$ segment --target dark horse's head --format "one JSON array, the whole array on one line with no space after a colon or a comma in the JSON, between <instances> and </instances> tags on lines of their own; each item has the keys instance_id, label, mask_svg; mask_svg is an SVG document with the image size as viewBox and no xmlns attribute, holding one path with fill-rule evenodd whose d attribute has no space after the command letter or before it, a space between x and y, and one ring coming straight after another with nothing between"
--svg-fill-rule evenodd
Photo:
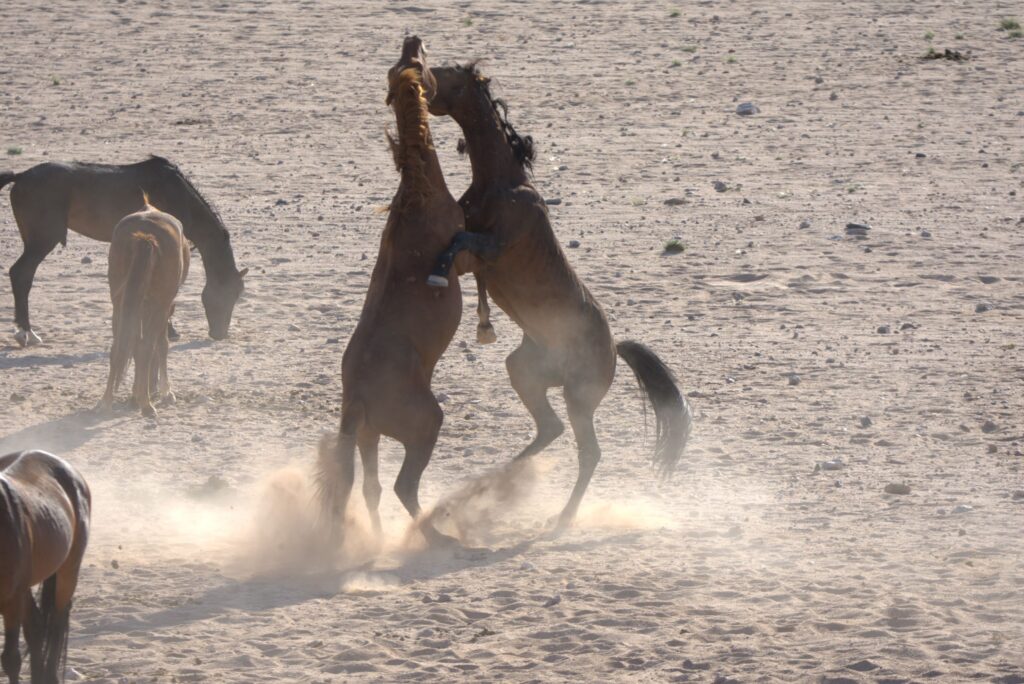
<instances>
[{"instance_id":1,"label":"dark horse's head","mask_svg":"<svg viewBox=\"0 0 1024 684\"><path fill-rule=\"evenodd\" d=\"M430 70L435 82L436 92L432 98L428 97L430 113L436 116L452 116L464 129L475 121L481 121L481 110L493 113L517 162L528 172L531 168L535 155L532 136L519 136L508 120L506 102L492 96L490 90L490 79L481 74L475 62L465 65L458 65L435 67Z\"/></svg>"},{"instance_id":2,"label":"dark horse's head","mask_svg":"<svg viewBox=\"0 0 1024 684\"><path fill-rule=\"evenodd\" d=\"M389 89L386 103L390 105L396 95L395 89L399 82L399 78L402 72L410 68L416 69L419 73L425 96L428 101L433 97L436 91L436 84L426 62L426 49L421 39L416 36L410 36L405 38L401 57L388 72L388 85Z\"/></svg>"},{"instance_id":3,"label":"dark horse's head","mask_svg":"<svg viewBox=\"0 0 1024 684\"><path fill-rule=\"evenodd\" d=\"M230 273L217 275L215 280L213 274L208 274L207 281L202 292L201 297L208 323L210 337L215 340L222 340L227 338L234 308L244 289L244 278L250 269L244 268L239 271L232 267Z\"/></svg>"}]
</instances>

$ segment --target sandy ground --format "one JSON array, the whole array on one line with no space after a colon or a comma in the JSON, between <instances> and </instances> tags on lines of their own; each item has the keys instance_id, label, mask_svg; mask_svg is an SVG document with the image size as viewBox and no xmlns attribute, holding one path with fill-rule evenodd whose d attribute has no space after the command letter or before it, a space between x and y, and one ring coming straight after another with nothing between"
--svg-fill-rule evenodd
<instances>
[{"instance_id":1,"label":"sandy ground","mask_svg":"<svg viewBox=\"0 0 1024 684\"><path fill-rule=\"evenodd\" d=\"M253 268L228 342L209 342L199 299L203 270L195 269L180 298L170 372L180 400L154 423L125 411L106 421L88 412L102 394L110 338L105 245L74 235L42 265L32 295L33 319L46 344L22 351L6 333L0 347L0 451L46 447L73 461L94 485L95 532L78 594L68 661L72 679L91 681L594 681L1024 681L1024 619L1022 421L1024 44L998 29L1012 2L723 2L615 4L602 2L345 3L346 7L301 3L39 3L16 0L0 7L0 144L1 166L18 170L49 159L131 162L152 151L177 161L225 216L240 264ZM675 480L660 486L647 462L642 407L624 367L597 416L604 455L578 526L559 540L538 539L537 529L566 498L576 471L572 436L556 441L515 504L481 511L473 531L484 550L451 558L418 551L406 538L407 518L390 490L402 456L393 442L381 450L387 539L379 546L354 544L343 570L315 570L316 544L305 536L305 478L320 433L336 427L341 354L358 316L384 219L372 209L388 202L398 182L385 143L385 75L407 30L425 38L433 63L482 57L519 130L537 139L536 180L562 241L579 240L569 258L606 308L616 336L651 344L676 370L698 416L692 445ZM508 384L502 360L519 339L513 324L497 311L498 345L476 345L473 287L466 287L464 324L434 376L447 418L421 493L431 503L506 462L528 439L533 425ZM432 126L453 195L468 184L468 160L457 157L457 126L439 119ZM21 251L6 191L0 195L0 264L5 272ZM969 52L968 62L921 60L929 45ZM865 241L844 234L848 221L872 225ZM663 257L662 245L678 235L686 253ZM909 496L883 493L893 481L911 485ZM760 115L736 116L743 101L756 102ZM12 299L3 285L3 318L12 318Z\"/></svg>"}]
</instances>

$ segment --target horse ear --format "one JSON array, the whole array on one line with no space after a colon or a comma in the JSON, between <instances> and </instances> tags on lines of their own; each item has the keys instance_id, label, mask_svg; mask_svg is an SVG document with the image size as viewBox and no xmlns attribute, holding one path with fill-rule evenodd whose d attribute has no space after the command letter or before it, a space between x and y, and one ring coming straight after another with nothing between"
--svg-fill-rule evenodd
<instances>
[{"instance_id":1,"label":"horse ear","mask_svg":"<svg viewBox=\"0 0 1024 684\"><path fill-rule=\"evenodd\" d=\"M249 272L249 268L248 267L244 267L240 272L239 270L239 276L240 278L244 278L247 274Z\"/></svg>"}]
</instances>

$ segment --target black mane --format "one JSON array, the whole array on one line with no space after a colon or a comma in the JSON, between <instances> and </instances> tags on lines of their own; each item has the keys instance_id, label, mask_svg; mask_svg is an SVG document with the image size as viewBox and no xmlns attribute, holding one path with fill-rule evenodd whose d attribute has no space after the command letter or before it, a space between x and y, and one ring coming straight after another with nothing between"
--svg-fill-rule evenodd
<instances>
[{"instance_id":1,"label":"black mane","mask_svg":"<svg viewBox=\"0 0 1024 684\"><path fill-rule=\"evenodd\" d=\"M508 120L508 106L503 99L493 97L490 91L490 79L482 75L475 61L468 65L460 67L473 79L479 91L491 105L497 115L500 125L515 159L527 172L531 171L535 155L533 140L532 136L520 136Z\"/></svg>"},{"instance_id":2,"label":"black mane","mask_svg":"<svg viewBox=\"0 0 1024 684\"><path fill-rule=\"evenodd\" d=\"M230 236L220 215L210 203L198 190L193 184L188 176L180 170L178 166L166 158L156 155L151 154L144 163L155 165L160 167L166 171L175 174L183 183L193 196L214 218L225 240L230 240Z\"/></svg>"}]
</instances>

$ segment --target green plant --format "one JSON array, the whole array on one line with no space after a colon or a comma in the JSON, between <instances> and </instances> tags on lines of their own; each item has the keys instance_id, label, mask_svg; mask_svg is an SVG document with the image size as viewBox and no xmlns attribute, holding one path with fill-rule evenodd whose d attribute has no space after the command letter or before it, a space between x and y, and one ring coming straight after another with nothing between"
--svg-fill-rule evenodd
<instances>
[{"instance_id":1,"label":"green plant","mask_svg":"<svg viewBox=\"0 0 1024 684\"><path fill-rule=\"evenodd\" d=\"M7 155L14 156L21 155L23 151L21 147L13 146L7 147Z\"/></svg>"},{"instance_id":2,"label":"green plant","mask_svg":"<svg viewBox=\"0 0 1024 684\"><path fill-rule=\"evenodd\" d=\"M687 46L683 46L681 49L682 52L691 53L695 53L697 50L697 46L693 45L689 45Z\"/></svg>"},{"instance_id":3,"label":"green plant","mask_svg":"<svg viewBox=\"0 0 1024 684\"><path fill-rule=\"evenodd\" d=\"M1021 26L1018 20L1014 18L1007 18L1000 21L1000 30L1009 31L1017 31L1021 30Z\"/></svg>"},{"instance_id":4,"label":"green plant","mask_svg":"<svg viewBox=\"0 0 1024 684\"><path fill-rule=\"evenodd\" d=\"M466 17L462 22L464 26L469 27L473 25L473 19L469 17Z\"/></svg>"},{"instance_id":5,"label":"green plant","mask_svg":"<svg viewBox=\"0 0 1024 684\"><path fill-rule=\"evenodd\" d=\"M681 13L677 10L673 10L669 15L670 18L675 18L679 17Z\"/></svg>"},{"instance_id":6,"label":"green plant","mask_svg":"<svg viewBox=\"0 0 1024 684\"><path fill-rule=\"evenodd\" d=\"M52 76L51 79L51 84L54 86L59 86L61 83L60 79L56 76Z\"/></svg>"},{"instance_id":7,"label":"green plant","mask_svg":"<svg viewBox=\"0 0 1024 684\"><path fill-rule=\"evenodd\" d=\"M733 64L737 61L735 57L733 56L729 56L726 60L727 65L728 64Z\"/></svg>"},{"instance_id":8,"label":"green plant","mask_svg":"<svg viewBox=\"0 0 1024 684\"><path fill-rule=\"evenodd\" d=\"M674 60L671 65L673 67L679 67L681 66L681 62L678 60Z\"/></svg>"},{"instance_id":9,"label":"green plant","mask_svg":"<svg viewBox=\"0 0 1024 684\"><path fill-rule=\"evenodd\" d=\"M664 248L664 252L668 254L677 254L685 251L685 245L677 238L673 238L665 243Z\"/></svg>"},{"instance_id":10,"label":"green plant","mask_svg":"<svg viewBox=\"0 0 1024 684\"><path fill-rule=\"evenodd\" d=\"M958 40L962 40L964 39L964 35L961 33L959 33L955 35L955 39Z\"/></svg>"},{"instance_id":11,"label":"green plant","mask_svg":"<svg viewBox=\"0 0 1024 684\"><path fill-rule=\"evenodd\" d=\"M935 34L931 31L929 31L924 34L924 39L929 42L933 40L935 36Z\"/></svg>"},{"instance_id":12,"label":"green plant","mask_svg":"<svg viewBox=\"0 0 1024 684\"><path fill-rule=\"evenodd\" d=\"M635 85L636 82L633 80L629 80L625 81L625 83L626 86L631 86Z\"/></svg>"}]
</instances>

